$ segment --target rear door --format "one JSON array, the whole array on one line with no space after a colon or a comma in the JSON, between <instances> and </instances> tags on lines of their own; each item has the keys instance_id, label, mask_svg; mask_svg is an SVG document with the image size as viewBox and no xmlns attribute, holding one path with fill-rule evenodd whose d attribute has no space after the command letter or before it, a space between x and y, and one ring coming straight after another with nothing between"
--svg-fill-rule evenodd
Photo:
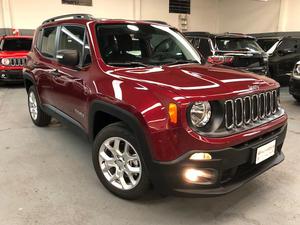
<instances>
[{"instance_id":1,"label":"rear door","mask_svg":"<svg viewBox=\"0 0 300 225\"><path fill-rule=\"evenodd\" d=\"M52 84L52 80L53 74L56 70L56 61L55 57L56 51L56 40L58 36L57 28L55 25L50 27L46 27L39 31L37 43L36 48L38 52L35 55L34 63L33 68L34 66L33 72L36 78L38 83L37 87L38 89L39 95L43 104L53 105L55 102L54 94L54 89Z\"/></svg>"}]
</instances>

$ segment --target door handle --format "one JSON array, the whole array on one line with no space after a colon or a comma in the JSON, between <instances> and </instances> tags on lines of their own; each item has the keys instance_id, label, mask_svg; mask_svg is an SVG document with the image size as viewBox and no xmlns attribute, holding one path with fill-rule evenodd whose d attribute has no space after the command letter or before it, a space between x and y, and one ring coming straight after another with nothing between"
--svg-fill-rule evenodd
<instances>
[{"instance_id":1,"label":"door handle","mask_svg":"<svg viewBox=\"0 0 300 225\"><path fill-rule=\"evenodd\" d=\"M57 77L61 76L60 72L58 70L54 70L50 72L51 74L52 75L56 77Z\"/></svg>"}]
</instances>

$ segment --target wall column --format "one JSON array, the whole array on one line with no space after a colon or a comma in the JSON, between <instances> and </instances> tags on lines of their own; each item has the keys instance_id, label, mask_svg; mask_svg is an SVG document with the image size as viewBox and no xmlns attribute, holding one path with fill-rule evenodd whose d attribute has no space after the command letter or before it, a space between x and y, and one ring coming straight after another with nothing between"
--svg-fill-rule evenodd
<instances>
[{"instance_id":1,"label":"wall column","mask_svg":"<svg viewBox=\"0 0 300 225\"><path fill-rule=\"evenodd\" d=\"M278 29L276 30L281 31L286 31L287 21L288 11L287 13L288 9L288 6L289 2L288 1L290 0L281 0L280 11L278 22Z\"/></svg>"},{"instance_id":2,"label":"wall column","mask_svg":"<svg viewBox=\"0 0 300 225\"><path fill-rule=\"evenodd\" d=\"M136 20L140 20L141 18L141 0L133 0L133 19Z\"/></svg>"}]
</instances>

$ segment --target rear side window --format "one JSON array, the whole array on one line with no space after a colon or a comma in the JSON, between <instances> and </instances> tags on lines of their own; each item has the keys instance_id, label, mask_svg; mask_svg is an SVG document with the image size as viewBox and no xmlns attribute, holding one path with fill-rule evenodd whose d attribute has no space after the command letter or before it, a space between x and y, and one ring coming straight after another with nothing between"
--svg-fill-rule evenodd
<instances>
[{"instance_id":1,"label":"rear side window","mask_svg":"<svg viewBox=\"0 0 300 225\"><path fill-rule=\"evenodd\" d=\"M211 55L212 55L211 49L210 47L209 40L207 39L200 39L199 48L199 50L205 58L206 58Z\"/></svg>"},{"instance_id":2,"label":"rear side window","mask_svg":"<svg viewBox=\"0 0 300 225\"><path fill-rule=\"evenodd\" d=\"M290 50L297 52L299 52L300 46L300 39L296 38L285 38L287 39L283 39L283 40L280 45L279 44L277 51L278 49L278 51L287 49Z\"/></svg>"},{"instance_id":3,"label":"rear side window","mask_svg":"<svg viewBox=\"0 0 300 225\"><path fill-rule=\"evenodd\" d=\"M56 27L47 27L49 28L44 28L41 42L40 46L40 50L41 54L47 57L54 58L55 52L55 41L56 37L57 29Z\"/></svg>"}]
</instances>

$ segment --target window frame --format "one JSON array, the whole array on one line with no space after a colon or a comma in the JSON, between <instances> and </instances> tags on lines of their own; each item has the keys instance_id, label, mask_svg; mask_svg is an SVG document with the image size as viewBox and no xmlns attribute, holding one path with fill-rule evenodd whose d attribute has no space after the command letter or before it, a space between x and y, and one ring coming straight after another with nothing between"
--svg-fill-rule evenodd
<instances>
[{"instance_id":1,"label":"window frame","mask_svg":"<svg viewBox=\"0 0 300 225\"><path fill-rule=\"evenodd\" d=\"M86 43L86 41L88 46L89 46L90 54L90 56L92 51L91 50L88 32L87 33L88 30L86 26L82 24L74 24L64 23L66 24L54 25L50 26L46 26L40 29L40 33L38 35L37 39L41 39L36 41L35 50L44 58L54 61L58 62L57 56L57 52L59 47L59 44L61 36L61 29L62 27L71 26L80 27L84 29L84 35L83 42ZM42 53L40 49L42 43L42 39L44 32L45 29L49 28L53 28L54 26L56 29L55 43L54 45L55 47L54 52L54 56L52 57L47 56ZM93 58L91 56L91 61L89 64L85 65L83 65L83 56L84 54L82 54L79 60L79 63L76 67L76 68L81 70L82 69L90 66L92 63ZM84 43L83 47L82 52L85 53L86 49L85 48L86 45Z\"/></svg>"},{"instance_id":2,"label":"window frame","mask_svg":"<svg viewBox=\"0 0 300 225\"><path fill-rule=\"evenodd\" d=\"M37 38L37 39L41 38L39 39L41 40L37 40L35 45L34 47L36 50L41 56L42 57L47 59L56 61L57 45L57 40L58 36L60 29L59 31L59 26L53 25L49 26L41 27L40 32ZM52 57L46 56L46 55L42 53L41 49L42 41L45 29L47 29L48 28L56 28L56 33L54 43L54 56Z\"/></svg>"}]
</instances>

